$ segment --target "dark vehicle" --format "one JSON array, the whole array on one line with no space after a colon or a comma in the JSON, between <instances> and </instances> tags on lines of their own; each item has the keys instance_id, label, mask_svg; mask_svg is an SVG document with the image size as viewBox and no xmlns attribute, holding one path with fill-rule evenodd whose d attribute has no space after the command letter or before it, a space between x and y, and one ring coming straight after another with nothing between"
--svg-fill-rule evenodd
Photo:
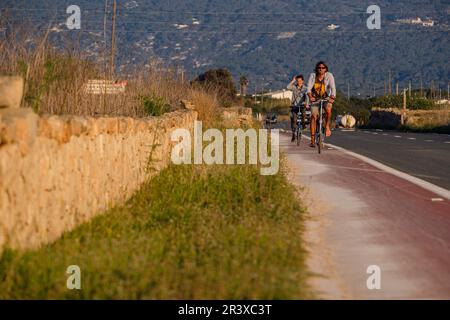
<instances>
[{"instance_id":1,"label":"dark vehicle","mask_svg":"<svg viewBox=\"0 0 450 320\"><path fill-rule=\"evenodd\" d=\"M265 120L266 124L270 125L271 124L276 124L278 121L278 116L275 114L267 114L266 118Z\"/></svg>"}]
</instances>

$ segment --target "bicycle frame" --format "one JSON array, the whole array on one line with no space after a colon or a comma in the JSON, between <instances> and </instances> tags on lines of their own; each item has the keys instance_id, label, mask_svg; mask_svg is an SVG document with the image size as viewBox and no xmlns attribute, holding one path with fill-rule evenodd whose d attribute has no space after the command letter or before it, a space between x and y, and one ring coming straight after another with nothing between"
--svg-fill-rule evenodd
<instances>
[{"instance_id":1,"label":"bicycle frame","mask_svg":"<svg viewBox=\"0 0 450 320\"><path fill-rule=\"evenodd\" d=\"M296 128L295 136L296 140L298 146L300 143L301 138L302 134L302 126L303 128L302 119L302 114L300 109L298 113L297 112L296 127Z\"/></svg>"},{"instance_id":2,"label":"bicycle frame","mask_svg":"<svg viewBox=\"0 0 450 320\"><path fill-rule=\"evenodd\" d=\"M319 107L319 116L317 120L316 126L315 139L314 143L318 146L318 153L321 154L323 147L323 146L325 139L325 135L324 131L323 122L324 104L328 103L328 99L321 99L318 101Z\"/></svg>"}]
</instances>

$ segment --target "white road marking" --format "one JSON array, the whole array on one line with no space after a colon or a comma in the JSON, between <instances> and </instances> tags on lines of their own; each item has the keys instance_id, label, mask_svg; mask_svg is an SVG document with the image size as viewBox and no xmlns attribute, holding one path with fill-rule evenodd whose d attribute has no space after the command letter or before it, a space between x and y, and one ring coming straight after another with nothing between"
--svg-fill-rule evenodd
<instances>
[{"instance_id":1,"label":"white road marking","mask_svg":"<svg viewBox=\"0 0 450 320\"><path fill-rule=\"evenodd\" d=\"M338 146L329 143L325 143L326 146L332 147L336 150L338 150L363 161L385 172L389 173L412 183L418 186L436 194L444 198L445 199L450 200L450 190L448 190L421 179L400 171L392 168L377 161L367 157ZM311 138L305 137L309 140Z\"/></svg>"},{"instance_id":2,"label":"white road marking","mask_svg":"<svg viewBox=\"0 0 450 320\"><path fill-rule=\"evenodd\" d=\"M380 129L376 129L377 132L382 132L384 131Z\"/></svg>"},{"instance_id":3,"label":"white road marking","mask_svg":"<svg viewBox=\"0 0 450 320\"><path fill-rule=\"evenodd\" d=\"M402 138L402 136L393 136L396 138Z\"/></svg>"},{"instance_id":4,"label":"white road marking","mask_svg":"<svg viewBox=\"0 0 450 320\"><path fill-rule=\"evenodd\" d=\"M378 135L378 133L374 132L375 133L371 133L374 135Z\"/></svg>"},{"instance_id":5,"label":"white road marking","mask_svg":"<svg viewBox=\"0 0 450 320\"><path fill-rule=\"evenodd\" d=\"M446 144L450 144L450 141L445 141L447 142L443 142Z\"/></svg>"},{"instance_id":6,"label":"white road marking","mask_svg":"<svg viewBox=\"0 0 450 320\"><path fill-rule=\"evenodd\" d=\"M425 140L425 142L434 142L434 140Z\"/></svg>"},{"instance_id":7,"label":"white road marking","mask_svg":"<svg viewBox=\"0 0 450 320\"><path fill-rule=\"evenodd\" d=\"M383 136L388 136L388 134L384 133Z\"/></svg>"},{"instance_id":8,"label":"white road marking","mask_svg":"<svg viewBox=\"0 0 450 320\"><path fill-rule=\"evenodd\" d=\"M356 153L335 145L327 144L333 147L337 150L339 150L349 155L359 159L383 171L394 175L398 177L408 181L414 184L438 195L446 199L450 200L450 191L426 181L408 174L392 168L377 161Z\"/></svg>"},{"instance_id":9,"label":"white road marking","mask_svg":"<svg viewBox=\"0 0 450 320\"><path fill-rule=\"evenodd\" d=\"M432 198L431 201L434 202L444 202L444 199L440 198Z\"/></svg>"},{"instance_id":10,"label":"white road marking","mask_svg":"<svg viewBox=\"0 0 450 320\"><path fill-rule=\"evenodd\" d=\"M410 140L418 140L415 138L407 138Z\"/></svg>"}]
</instances>

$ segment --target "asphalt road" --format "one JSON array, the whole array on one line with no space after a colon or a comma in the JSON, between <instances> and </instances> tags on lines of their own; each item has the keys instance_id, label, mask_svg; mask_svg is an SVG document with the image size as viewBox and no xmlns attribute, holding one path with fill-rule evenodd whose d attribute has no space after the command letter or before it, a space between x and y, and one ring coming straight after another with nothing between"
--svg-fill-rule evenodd
<instances>
[{"instance_id":1,"label":"asphalt road","mask_svg":"<svg viewBox=\"0 0 450 320\"><path fill-rule=\"evenodd\" d=\"M450 190L450 135L437 134L408 133L392 131L366 130L346 131L337 129L327 141L332 144L363 155L396 169L429 182L446 189Z\"/></svg>"},{"instance_id":2,"label":"asphalt road","mask_svg":"<svg viewBox=\"0 0 450 320\"><path fill-rule=\"evenodd\" d=\"M359 130L349 131L341 129L333 130L333 137L327 138L327 142L365 156L398 170L426 181L445 189L450 190L450 135L442 134L409 133L394 131L370 130ZM280 123L276 127L289 130L289 123ZM305 133L309 136L309 131Z\"/></svg>"},{"instance_id":3,"label":"asphalt road","mask_svg":"<svg viewBox=\"0 0 450 320\"><path fill-rule=\"evenodd\" d=\"M312 272L319 274L314 288L326 299L450 299L450 200L441 198L432 192L341 151L333 148L326 148L324 154L318 155L316 150L309 148L305 138L300 146L290 143L290 136L284 133L280 138L281 150L286 154L289 166L293 174L293 182L304 189L302 199L309 210L309 221L306 227L307 243L312 243L309 266ZM442 170L448 179L448 159L450 147L443 136L388 133L389 135L359 132L335 132L334 138L329 141L387 163L394 163L417 174L443 177ZM368 276L367 269L375 265L381 269L381 289L370 290L367 284ZM432 178L432 181L447 185L443 179Z\"/></svg>"}]
</instances>

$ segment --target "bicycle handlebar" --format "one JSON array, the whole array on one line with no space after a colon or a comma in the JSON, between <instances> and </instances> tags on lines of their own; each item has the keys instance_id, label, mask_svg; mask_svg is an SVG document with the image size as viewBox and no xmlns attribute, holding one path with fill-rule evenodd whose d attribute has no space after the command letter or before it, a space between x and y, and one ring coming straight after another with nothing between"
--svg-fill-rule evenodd
<instances>
[{"instance_id":1,"label":"bicycle handlebar","mask_svg":"<svg viewBox=\"0 0 450 320\"><path fill-rule=\"evenodd\" d=\"M322 102L329 102L330 98L331 97L327 97L327 98L318 99L315 101L314 102L310 101L311 105L320 104Z\"/></svg>"}]
</instances>

